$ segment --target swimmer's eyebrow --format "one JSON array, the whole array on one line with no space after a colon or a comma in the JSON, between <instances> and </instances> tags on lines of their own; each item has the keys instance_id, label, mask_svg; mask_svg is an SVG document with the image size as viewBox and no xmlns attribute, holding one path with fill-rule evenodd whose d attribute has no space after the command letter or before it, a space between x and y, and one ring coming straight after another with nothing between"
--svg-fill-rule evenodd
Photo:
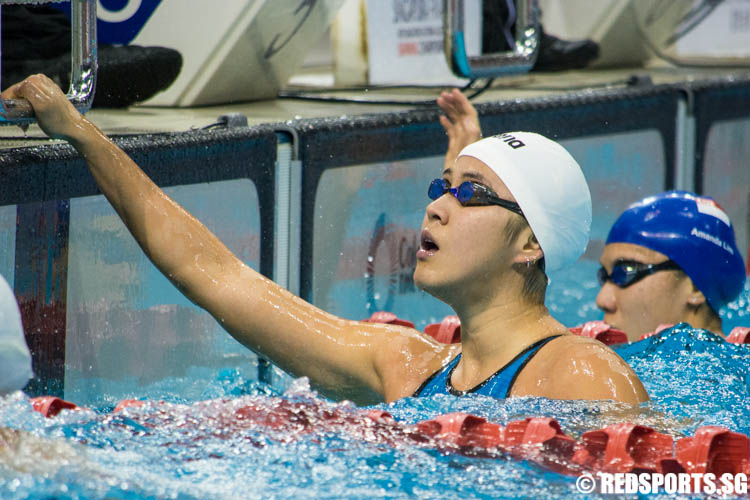
<instances>
[{"instance_id":1,"label":"swimmer's eyebrow","mask_svg":"<svg viewBox=\"0 0 750 500\"><path fill-rule=\"evenodd\" d=\"M474 180L481 184L487 185L488 184L487 180L481 173L473 171L465 171L461 176L462 179ZM452 168L448 168L443 171L443 177L451 176L452 172Z\"/></svg>"}]
</instances>

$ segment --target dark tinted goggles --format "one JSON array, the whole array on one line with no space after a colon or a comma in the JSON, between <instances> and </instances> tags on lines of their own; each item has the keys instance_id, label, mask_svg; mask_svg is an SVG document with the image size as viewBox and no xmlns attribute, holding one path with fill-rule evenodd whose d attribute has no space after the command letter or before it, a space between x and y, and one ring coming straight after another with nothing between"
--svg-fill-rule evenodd
<instances>
[{"instance_id":1,"label":"dark tinted goggles","mask_svg":"<svg viewBox=\"0 0 750 500\"><path fill-rule=\"evenodd\" d=\"M428 191L429 199L436 200L447 193L452 194L459 202L463 206L484 206L497 205L520 215L525 216L517 203L499 198L492 190L481 184L471 181L466 181L455 188L451 188L447 180L438 178L433 180L430 184Z\"/></svg>"},{"instance_id":2,"label":"dark tinted goggles","mask_svg":"<svg viewBox=\"0 0 750 500\"><path fill-rule=\"evenodd\" d=\"M658 271L669 270L679 270L681 269L673 260L669 260L656 264L647 264L635 261L619 261L614 264L612 271L609 274L604 267L600 267L597 273L597 277L601 287L608 281L621 288L627 287Z\"/></svg>"}]
</instances>

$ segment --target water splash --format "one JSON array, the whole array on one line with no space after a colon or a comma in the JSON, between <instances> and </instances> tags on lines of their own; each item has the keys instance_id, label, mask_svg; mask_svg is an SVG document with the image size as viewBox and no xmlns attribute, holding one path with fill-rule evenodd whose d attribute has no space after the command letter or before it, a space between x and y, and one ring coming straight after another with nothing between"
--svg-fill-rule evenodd
<instances>
[{"instance_id":1,"label":"water splash","mask_svg":"<svg viewBox=\"0 0 750 500\"><path fill-rule=\"evenodd\" d=\"M692 434L699 425L718 424L750 435L747 372L750 361L750 346L728 344L711 333L680 325L659 335L617 350L633 366L653 396L639 411L613 402L556 401L539 398L515 398L505 402L483 396L410 398L372 407L394 415L395 424L363 418L364 410L349 403L330 402L311 391L304 380L296 380L284 394L230 370L219 373L198 396L150 402L112 414L111 406L85 411L67 411L49 420L34 412L27 397L20 392L0 399L0 426L11 428L17 446L13 461L0 459L0 498L11 500L33 498L91 499L116 498L219 499L242 498L459 498L535 497L544 492L544 498L568 498L577 496L573 479L506 457L487 458L467 457L421 444L408 437L408 426L444 413L460 411L478 415L502 424L529 416L553 416L571 437L577 438L585 431L622 421L644 424L677 437Z\"/></svg>"}]
</instances>

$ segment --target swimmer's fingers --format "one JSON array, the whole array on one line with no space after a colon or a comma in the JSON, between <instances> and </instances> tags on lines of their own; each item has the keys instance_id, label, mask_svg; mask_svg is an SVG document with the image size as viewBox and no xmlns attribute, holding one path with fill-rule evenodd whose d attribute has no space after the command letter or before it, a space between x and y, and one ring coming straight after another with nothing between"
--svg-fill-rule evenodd
<instances>
[{"instance_id":1,"label":"swimmer's fingers","mask_svg":"<svg viewBox=\"0 0 750 500\"><path fill-rule=\"evenodd\" d=\"M452 123L461 118L460 113L455 96L454 96L453 92L442 92L440 96L438 97L437 102L438 105Z\"/></svg>"},{"instance_id":2,"label":"swimmer's fingers","mask_svg":"<svg viewBox=\"0 0 750 500\"><path fill-rule=\"evenodd\" d=\"M443 92L438 99L438 104L446 115L440 117L440 122L452 142L455 142L457 147L463 147L482 138L481 130L476 110L466 96L457 89L454 89L450 92Z\"/></svg>"},{"instance_id":3,"label":"swimmer's fingers","mask_svg":"<svg viewBox=\"0 0 750 500\"><path fill-rule=\"evenodd\" d=\"M7 89L0 95L4 99L26 99L31 105L39 125L46 134L54 138L69 138L68 132L76 119L81 116L69 101L58 85L44 75L39 74L31 76Z\"/></svg>"},{"instance_id":4,"label":"swimmer's fingers","mask_svg":"<svg viewBox=\"0 0 750 500\"><path fill-rule=\"evenodd\" d=\"M465 95L456 89L451 92L452 103L456 118L453 119L454 123L458 123L465 132L467 140L473 142L481 138L481 129L476 109Z\"/></svg>"},{"instance_id":5,"label":"swimmer's fingers","mask_svg":"<svg viewBox=\"0 0 750 500\"><path fill-rule=\"evenodd\" d=\"M19 94L19 88L24 82L19 82L9 87L0 94L0 98L5 99L20 99L21 97Z\"/></svg>"},{"instance_id":6,"label":"swimmer's fingers","mask_svg":"<svg viewBox=\"0 0 750 500\"><path fill-rule=\"evenodd\" d=\"M473 118L478 120L478 115L476 110L472 104L466 96L461 92L457 89L452 89L451 96L453 100L453 105L459 115L463 118Z\"/></svg>"},{"instance_id":7,"label":"swimmer's fingers","mask_svg":"<svg viewBox=\"0 0 750 500\"><path fill-rule=\"evenodd\" d=\"M44 108L54 97L54 90L57 89L61 95L62 91L49 78L44 75L39 74L28 77L24 80L13 85L0 94L5 99L26 99L31 103L35 110Z\"/></svg>"},{"instance_id":8,"label":"swimmer's fingers","mask_svg":"<svg viewBox=\"0 0 750 500\"><path fill-rule=\"evenodd\" d=\"M438 105L445 114L439 117L440 122L448 135L456 134L456 127L463 127L463 121L453 93L446 92L442 92L437 101Z\"/></svg>"},{"instance_id":9,"label":"swimmer's fingers","mask_svg":"<svg viewBox=\"0 0 750 500\"><path fill-rule=\"evenodd\" d=\"M439 116L439 121L442 126L447 134L450 136L453 130L453 123L444 115Z\"/></svg>"}]
</instances>

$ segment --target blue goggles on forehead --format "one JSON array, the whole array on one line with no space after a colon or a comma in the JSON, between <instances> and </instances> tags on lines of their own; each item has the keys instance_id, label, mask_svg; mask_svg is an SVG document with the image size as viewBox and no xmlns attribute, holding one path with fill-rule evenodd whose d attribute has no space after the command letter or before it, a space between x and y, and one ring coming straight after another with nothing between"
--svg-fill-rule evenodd
<instances>
[{"instance_id":1,"label":"blue goggles on forehead","mask_svg":"<svg viewBox=\"0 0 750 500\"><path fill-rule=\"evenodd\" d=\"M635 261L619 261L614 264L612 271L609 274L604 267L600 267L597 273L597 277L601 287L608 281L621 288L625 288L656 272L666 270L682 270L673 260L668 260L657 264L647 264Z\"/></svg>"},{"instance_id":2,"label":"blue goggles on forehead","mask_svg":"<svg viewBox=\"0 0 750 500\"><path fill-rule=\"evenodd\" d=\"M496 205L504 208L525 217L520 207L517 203L502 199L489 188L481 184L471 181L465 181L455 188L451 188L450 184L447 180L438 178L433 180L430 184L428 191L428 197L432 200L437 200L445 194L449 193L455 197L462 206L485 206Z\"/></svg>"}]
</instances>

